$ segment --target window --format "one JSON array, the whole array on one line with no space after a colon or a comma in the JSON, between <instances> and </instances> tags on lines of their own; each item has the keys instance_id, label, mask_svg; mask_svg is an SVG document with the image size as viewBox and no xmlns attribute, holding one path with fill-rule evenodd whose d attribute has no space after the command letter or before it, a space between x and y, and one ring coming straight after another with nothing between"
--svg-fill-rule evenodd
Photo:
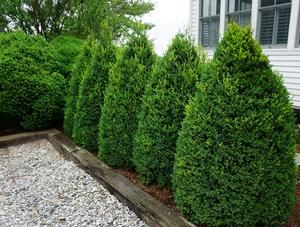
<instances>
[{"instance_id":1,"label":"window","mask_svg":"<svg viewBox=\"0 0 300 227\"><path fill-rule=\"evenodd\" d=\"M232 22L236 22L240 25L247 25L251 24L251 16L252 0L228 0L227 9L227 13L226 20L227 18L227 23Z\"/></svg>"},{"instance_id":2,"label":"window","mask_svg":"<svg viewBox=\"0 0 300 227\"><path fill-rule=\"evenodd\" d=\"M220 12L220 0L201 0L201 10L202 8L200 19L200 37L201 43L203 47L215 47L219 40L219 34Z\"/></svg>"},{"instance_id":3,"label":"window","mask_svg":"<svg viewBox=\"0 0 300 227\"><path fill-rule=\"evenodd\" d=\"M289 25L291 9L291 0L261 0L260 15L260 25L259 40L262 45L270 45L287 44L288 39Z\"/></svg>"}]
</instances>

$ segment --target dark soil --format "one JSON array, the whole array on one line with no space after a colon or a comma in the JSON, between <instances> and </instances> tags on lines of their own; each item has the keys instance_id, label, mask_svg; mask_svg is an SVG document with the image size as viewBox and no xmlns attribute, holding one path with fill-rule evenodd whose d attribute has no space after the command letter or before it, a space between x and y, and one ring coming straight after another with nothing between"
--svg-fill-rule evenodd
<instances>
[{"instance_id":1,"label":"dark soil","mask_svg":"<svg viewBox=\"0 0 300 227\"><path fill-rule=\"evenodd\" d=\"M171 209L177 211L174 201L172 191L165 187L161 187L153 185L147 186L145 185L139 180L138 175L135 171L124 169L116 169L114 170L126 177L132 182L149 194L158 200L166 205Z\"/></svg>"},{"instance_id":2,"label":"dark soil","mask_svg":"<svg viewBox=\"0 0 300 227\"><path fill-rule=\"evenodd\" d=\"M300 145L297 144L296 147L296 152L299 153L300 153Z\"/></svg>"},{"instance_id":3,"label":"dark soil","mask_svg":"<svg viewBox=\"0 0 300 227\"><path fill-rule=\"evenodd\" d=\"M3 129L0 128L0 136L4 136L6 135L20 133L26 131L22 129L18 126L13 126L15 127L11 127Z\"/></svg>"}]
</instances>

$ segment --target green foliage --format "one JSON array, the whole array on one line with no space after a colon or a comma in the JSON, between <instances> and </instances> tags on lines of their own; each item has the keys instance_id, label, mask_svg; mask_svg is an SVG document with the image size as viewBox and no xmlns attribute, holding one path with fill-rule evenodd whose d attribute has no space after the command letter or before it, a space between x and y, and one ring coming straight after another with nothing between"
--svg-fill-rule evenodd
<instances>
[{"instance_id":1,"label":"green foliage","mask_svg":"<svg viewBox=\"0 0 300 227\"><path fill-rule=\"evenodd\" d=\"M131 157L132 155L133 137L138 125L137 115L140 109L141 102L141 98L144 93L145 86L151 74L155 58L152 45L144 34L140 34L140 35L132 37L127 45L118 56L116 64L112 68L107 89L105 93L104 104L102 110L101 119L99 125L99 157L110 165L116 167L132 167Z\"/></svg>"},{"instance_id":2,"label":"green foliage","mask_svg":"<svg viewBox=\"0 0 300 227\"><path fill-rule=\"evenodd\" d=\"M90 37L86 42L83 48L82 52L78 58L75 64L70 81L69 82L69 86L67 92L65 109L64 114L64 129L66 133L70 136L72 136L75 118L75 116L77 105L77 101L79 94L79 87L82 80L83 76L90 67L92 59L92 51L94 44L94 40Z\"/></svg>"},{"instance_id":3,"label":"green foliage","mask_svg":"<svg viewBox=\"0 0 300 227\"><path fill-rule=\"evenodd\" d=\"M113 29L113 37L117 39L141 28L147 28L147 24L141 22L141 17L153 9L153 4L144 0L135 0L133 1L125 0L50 0L0 0L0 31L15 30L21 30L28 34L37 34L43 36L45 39L50 40L60 35L73 35L80 38L85 38L89 35L93 35L98 39L101 32L101 25L106 19Z\"/></svg>"},{"instance_id":4,"label":"green foliage","mask_svg":"<svg viewBox=\"0 0 300 227\"><path fill-rule=\"evenodd\" d=\"M62 0L64 1L48 0L41 1L37 0L35 1L29 0L2 0L0 3L0 13L5 19L5 30L21 30L27 34L33 35L34 34L40 35L47 39L49 39L60 35L65 28L66 22L68 18L72 17L75 12L78 1L76 0Z\"/></svg>"},{"instance_id":5,"label":"green foliage","mask_svg":"<svg viewBox=\"0 0 300 227\"><path fill-rule=\"evenodd\" d=\"M53 48L55 56L60 68L60 72L65 78L69 79L71 76L72 71L77 57L82 51L83 47L83 41L80 39L74 37L68 36L59 36L50 42L50 44Z\"/></svg>"},{"instance_id":6,"label":"green foliage","mask_svg":"<svg viewBox=\"0 0 300 227\"><path fill-rule=\"evenodd\" d=\"M0 33L0 112L5 115L13 116L20 121L21 125L26 129L34 129L45 128L51 125L55 121L62 117L62 111L64 103L65 83L64 79L59 73L59 68L53 54L53 50L44 39L38 36L29 36L21 32L16 32L12 33Z\"/></svg>"},{"instance_id":7,"label":"green foliage","mask_svg":"<svg viewBox=\"0 0 300 227\"><path fill-rule=\"evenodd\" d=\"M203 65L204 55L201 57L199 52L190 39L184 35L179 34L173 40L165 55L160 61L146 89L140 114L138 129L135 138L135 142L133 154L133 160L140 177L144 183L157 183L161 185L170 185L171 176L173 168L174 156L178 132L181 126L181 122L184 117L184 108L190 97L194 93L198 76Z\"/></svg>"},{"instance_id":8,"label":"green foliage","mask_svg":"<svg viewBox=\"0 0 300 227\"><path fill-rule=\"evenodd\" d=\"M80 86L79 93L79 97L77 103L77 107L73 132L73 137L76 143L80 144L85 148L89 150L96 150L98 147L98 143L97 141L99 128L98 123L100 119L101 113L101 108L103 103L105 90L109 75L109 71L111 64L115 62L115 48L112 42L109 29L107 25L105 25L107 32L103 32L103 36L96 47L95 55L93 58L91 66L85 72Z\"/></svg>"},{"instance_id":9,"label":"green foliage","mask_svg":"<svg viewBox=\"0 0 300 227\"><path fill-rule=\"evenodd\" d=\"M292 109L287 90L283 85L281 77L273 72L267 58L263 53L258 43L253 39L250 28L241 28L234 23L228 29L216 50L210 70L210 79L198 85L195 97L186 109L186 116L178 139L173 181L175 202L184 214L196 224L207 224L211 226L254 226L260 224L264 226L277 226L285 222L293 206L295 199L294 193L296 180L294 159L295 153L295 144L294 121Z\"/></svg>"},{"instance_id":10,"label":"green foliage","mask_svg":"<svg viewBox=\"0 0 300 227\"><path fill-rule=\"evenodd\" d=\"M11 115L7 113L2 113L0 110L0 131L3 131L4 130L8 128L13 128L18 126L20 121L20 120L16 118L16 116ZM0 133L1 136L1 132Z\"/></svg>"}]
</instances>

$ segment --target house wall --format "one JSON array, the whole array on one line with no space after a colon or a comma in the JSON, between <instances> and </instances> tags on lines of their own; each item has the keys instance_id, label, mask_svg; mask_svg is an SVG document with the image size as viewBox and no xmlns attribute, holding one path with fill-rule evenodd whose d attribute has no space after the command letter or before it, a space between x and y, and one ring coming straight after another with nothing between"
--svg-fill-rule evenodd
<instances>
[{"instance_id":1,"label":"house wall","mask_svg":"<svg viewBox=\"0 0 300 227\"><path fill-rule=\"evenodd\" d=\"M295 109L300 109L300 48L297 41L299 40L300 26L299 20L300 20L300 0L292 0L292 8L290 22L288 43L286 48L275 48L263 49L264 53L269 56L270 62L274 69L283 75L284 84L287 88L289 93ZM199 43L199 0L190 0L191 4L190 16L190 20L191 32L194 37L196 42ZM256 35L256 29L258 21L258 10L259 0L252 0L252 17L251 22L253 30L254 38ZM213 54L213 50L207 50L208 58L212 58ZM221 7L225 5L225 0L221 0ZM222 31L220 31L220 38L222 35ZM221 17L221 24L223 21Z\"/></svg>"},{"instance_id":2,"label":"house wall","mask_svg":"<svg viewBox=\"0 0 300 227\"><path fill-rule=\"evenodd\" d=\"M289 50L285 49L265 49L264 52L269 56L270 62L275 70L277 70L283 75L284 83L288 90L291 98L292 99L294 108L300 109L300 49Z\"/></svg>"},{"instance_id":3,"label":"house wall","mask_svg":"<svg viewBox=\"0 0 300 227\"><path fill-rule=\"evenodd\" d=\"M189 23L190 31L195 40L198 42L199 38L199 17L200 13L199 4L199 0L190 0L190 14Z\"/></svg>"}]
</instances>

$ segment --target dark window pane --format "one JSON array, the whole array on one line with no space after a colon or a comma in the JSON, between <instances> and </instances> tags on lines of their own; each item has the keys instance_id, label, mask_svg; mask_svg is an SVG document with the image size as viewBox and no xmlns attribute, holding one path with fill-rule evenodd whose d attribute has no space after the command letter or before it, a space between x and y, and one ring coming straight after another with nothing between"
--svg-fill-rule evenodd
<instances>
[{"instance_id":1,"label":"dark window pane","mask_svg":"<svg viewBox=\"0 0 300 227\"><path fill-rule=\"evenodd\" d=\"M242 26L251 25L251 12L242 12L239 14L232 14L227 16L227 24L235 22Z\"/></svg>"},{"instance_id":2,"label":"dark window pane","mask_svg":"<svg viewBox=\"0 0 300 227\"><path fill-rule=\"evenodd\" d=\"M276 4L278 5L279 4L289 3L292 1L290 0L276 0Z\"/></svg>"},{"instance_id":3,"label":"dark window pane","mask_svg":"<svg viewBox=\"0 0 300 227\"><path fill-rule=\"evenodd\" d=\"M267 6L271 6L275 4L275 1L273 0L261 0L261 7Z\"/></svg>"},{"instance_id":4,"label":"dark window pane","mask_svg":"<svg viewBox=\"0 0 300 227\"><path fill-rule=\"evenodd\" d=\"M239 24L242 26L249 25L251 24L251 12L243 12L245 13L241 13L240 16L240 20Z\"/></svg>"},{"instance_id":5,"label":"dark window pane","mask_svg":"<svg viewBox=\"0 0 300 227\"><path fill-rule=\"evenodd\" d=\"M241 0L240 5L241 3L240 8L240 10L251 10L252 6L252 0Z\"/></svg>"},{"instance_id":6,"label":"dark window pane","mask_svg":"<svg viewBox=\"0 0 300 227\"><path fill-rule=\"evenodd\" d=\"M220 18L218 17L216 17L211 20L211 28L210 37L211 35L210 43L211 41L210 45L211 47L215 47L218 44L219 40L219 22Z\"/></svg>"},{"instance_id":7,"label":"dark window pane","mask_svg":"<svg viewBox=\"0 0 300 227\"><path fill-rule=\"evenodd\" d=\"M201 39L201 43L203 47L208 47L209 45L209 36L210 26L209 19L205 20L206 19L203 19L201 24L202 28Z\"/></svg>"},{"instance_id":8,"label":"dark window pane","mask_svg":"<svg viewBox=\"0 0 300 227\"><path fill-rule=\"evenodd\" d=\"M203 19L201 21L201 43L203 47L215 47L219 40L219 17L213 17L215 18Z\"/></svg>"},{"instance_id":9,"label":"dark window pane","mask_svg":"<svg viewBox=\"0 0 300 227\"><path fill-rule=\"evenodd\" d=\"M273 34L274 21L275 13L275 9L273 10L265 10L261 11L261 22L260 31L260 35L259 39L261 44L272 44Z\"/></svg>"},{"instance_id":10,"label":"dark window pane","mask_svg":"<svg viewBox=\"0 0 300 227\"><path fill-rule=\"evenodd\" d=\"M239 23L239 16L235 14L233 15L228 15L227 18L227 22L229 23L233 23L234 22Z\"/></svg>"},{"instance_id":11,"label":"dark window pane","mask_svg":"<svg viewBox=\"0 0 300 227\"><path fill-rule=\"evenodd\" d=\"M290 7L286 8L279 8L278 11L278 20L277 33L277 37L276 44L286 44L288 39L289 26L290 18L290 11L291 11Z\"/></svg>"},{"instance_id":12,"label":"dark window pane","mask_svg":"<svg viewBox=\"0 0 300 227\"><path fill-rule=\"evenodd\" d=\"M222 0L217 0L217 13L215 14L219 15L220 13L220 7L221 3L219 2Z\"/></svg>"}]
</instances>

